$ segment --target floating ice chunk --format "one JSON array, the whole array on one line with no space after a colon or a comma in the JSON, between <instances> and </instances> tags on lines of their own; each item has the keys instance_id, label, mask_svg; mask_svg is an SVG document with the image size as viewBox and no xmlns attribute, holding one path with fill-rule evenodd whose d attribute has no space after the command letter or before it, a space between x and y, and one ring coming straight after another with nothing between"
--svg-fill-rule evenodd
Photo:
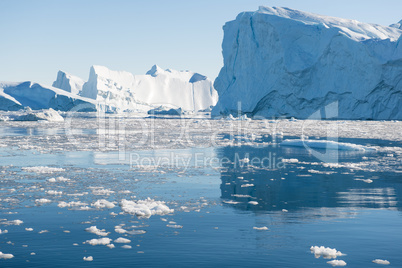
<instances>
[{"instance_id":1,"label":"floating ice chunk","mask_svg":"<svg viewBox=\"0 0 402 268\"><path fill-rule=\"evenodd\" d=\"M282 209L282 212L288 212L288 210L286 209Z\"/></svg>"},{"instance_id":2,"label":"floating ice chunk","mask_svg":"<svg viewBox=\"0 0 402 268\"><path fill-rule=\"evenodd\" d=\"M89 204L79 201L75 201L67 202L61 201L60 203L59 201L58 207L62 208L67 207L74 207L85 206Z\"/></svg>"},{"instance_id":3,"label":"floating ice chunk","mask_svg":"<svg viewBox=\"0 0 402 268\"><path fill-rule=\"evenodd\" d=\"M108 208L110 209L115 207L115 204L111 202L104 199L101 199L91 204L92 206L99 209L104 208Z\"/></svg>"},{"instance_id":4,"label":"floating ice chunk","mask_svg":"<svg viewBox=\"0 0 402 268\"><path fill-rule=\"evenodd\" d=\"M173 224L169 224L165 226L167 226L167 227L171 228L180 229L184 227L181 225Z\"/></svg>"},{"instance_id":5,"label":"floating ice chunk","mask_svg":"<svg viewBox=\"0 0 402 268\"><path fill-rule=\"evenodd\" d=\"M248 187L252 187L255 185L253 184L242 184L241 187L243 188Z\"/></svg>"},{"instance_id":6,"label":"floating ice chunk","mask_svg":"<svg viewBox=\"0 0 402 268\"><path fill-rule=\"evenodd\" d=\"M239 204L242 202L239 202L231 200L222 200L223 203L230 204Z\"/></svg>"},{"instance_id":7,"label":"floating ice chunk","mask_svg":"<svg viewBox=\"0 0 402 268\"><path fill-rule=\"evenodd\" d=\"M86 227L85 231L101 236L106 236L110 233L108 232L106 232L105 229L99 229L95 226L92 226L87 228Z\"/></svg>"},{"instance_id":8,"label":"floating ice chunk","mask_svg":"<svg viewBox=\"0 0 402 268\"><path fill-rule=\"evenodd\" d=\"M56 111L51 108L49 109L45 109L36 111L30 110L25 110L24 112L25 114L20 115L14 118L14 121L40 121L42 120L56 122L63 122L64 118Z\"/></svg>"},{"instance_id":9,"label":"floating ice chunk","mask_svg":"<svg viewBox=\"0 0 402 268\"><path fill-rule=\"evenodd\" d=\"M56 182L66 182L70 181L70 179L62 177L58 177L56 178L52 178L48 179L48 182L53 182L51 183Z\"/></svg>"},{"instance_id":10,"label":"floating ice chunk","mask_svg":"<svg viewBox=\"0 0 402 268\"><path fill-rule=\"evenodd\" d=\"M10 259L14 257L14 255L13 254L9 254L3 253L0 251L0 259Z\"/></svg>"},{"instance_id":11,"label":"floating ice chunk","mask_svg":"<svg viewBox=\"0 0 402 268\"><path fill-rule=\"evenodd\" d=\"M36 253L35 252L31 252L30 255L36 255Z\"/></svg>"},{"instance_id":12,"label":"floating ice chunk","mask_svg":"<svg viewBox=\"0 0 402 268\"><path fill-rule=\"evenodd\" d=\"M126 231L127 234L134 235L144 234L147 232L144 230L133 230L131 231Z\"/></svg>"},{"instance_id":13,"label":"floating ice chunk","mask_svg":"<svg viewBox=\"0 0 402 268\"><path fill-rule=\"evenodd\" d=\"M130 243L131 241L131 240L121 237L120 237L115 240L113 241L116 243Z\"/></svg>"},{"instance_id":14,"label":"floating ice chunk","mask_svg":"<svg viewBox=\"0 0 402 268\"><path fill-rule=\"evenodd\" d=\"M83 260L86 261L93 261L93 257L91 256L87 256L89 257L83 257Z\"/></svg>"},{"instance_id":15,"label":"floating ice chunk","mask_svg":"<svg viewBox=\"0 0 402 268\"><path fill-rule=\"evenodd\" d=\"M3 234L8 233L8 230L1 230L0 228L0 234Z\"/></svg>"},{"instance_id":16,"label":"floating ice chunk","mask_svg":"<svg viewBox=\"0 0 402 268\"><path fill-rule=\"evenodd\" d=\"M112 249L116 247L115 246L114 244L110 244L106 245L106 246Z\"/></svg>"},{"instance_id":17,"label":"floating ice chunk","mask_svg":"<svg viewBox=\"0 0 402 268\"><path fill-rule=\"evenodd\" d=\"M6 225L19 225L23 224L23 221L21 220L17 220L19 219L16 220L1 222L1 224Z\"/></svg>"},{"instance_id":18,"label":"floating ice chunk","mask_svg":"<svg viewBox=\"0 0 402 268\"><path fill-rule=\"evenodd\" d=\"M115 192L109 189L92 189L92 194L95 195L109 195L113 193L115 193Z\"/></svg>"},{"instance_id":19,"label":"floating ice chunk","mask_svg":"<svg viewBox=\"0 0 402 268\"><path fill-rule=\"evenodd\" d=\"M256 201L249 201L248 203L252 205L258 205L258 202Z\"/></svg>"},{"instance_id":20,"label":"floating ice chunk","mask_svg":"<svg viewBox=\"0 0 402 268\"><path fill-rule=\"evenodd\" d=\"M374 181L370 179L353 179L357 181L362 181L366 183L371 183Z\"/></svg>"},{"instance_id":21,"label":"floating ice chunk","mask_svg":"<svg viewBox=\"0 0 402 268\"><path fill-rule=\"evenodd\" d=\"M132 192L129 190L122 190L117 192L120 194L129 194Z\"/></svg>"},{"instance_id":22,"label":"floating ice chunk","mask_svg":"<svg viewBox=\"0 0 402 268\"><path fill-rule=\"evenodd\" d=\"M26 231L33 231L33 228L25 228Z\"/></svg>"},{"instance_id":23,"label":"floating ice chunk","mask_svg":"<svg viewBox=\"0 0 402 268\"><path fill-rule=\"evenodd\" d=\"M265 226L263 227L253 227L253 229L262 231L263 230L269 230L269 228Z\"/></svg>"},{"instance_id":24,"label":"floating ice chunk","mask_svg":"<svg viewBox=\"0 0 402 268\"><path fill-rule=\"evenodd\" d=\"M372 261L374 263L384 265L389 265L390 263L388 260L376 259Z\"/></svg>"},{"instance_id":25,"label":"floating ice chunk","mask_svg":"<svg viewBox=\"0 0 402 268\"><path fill-rule=\"evenodd\" d=\"M287 163L297 163L300 161L297 159L292 158L290 159L282 159L282 162Z\"/></svg>"},{"instance_id":26,"label":"floating ice chunk","mask_svg":"<svg viewBox=\"0 0 402 268\"><path fill-rule=\"evenodd\" d=\"M148 218L152 216L153 215L164 215L175 212L174 211L174 209L170 209L163 201L156 201L152 199L148 198L144 200L132 201L130 201L125 199L121 200L120 205L123 211L130 214L135 215L139 217Z\"/></svg>"},{"instance_id":27,"label":"floating ice chunk","mask_svg":"<svg viewBox=\"0 0 402 268\"><path fill-rule=\"evenodd\" d=\"M26 172L31 172L40 174L45 173L63 172L66 170L62 168L55 168L43 166L37 166L35 167L23 167L22 170Z\"/></svg>"},{"instance_id":28,"label":"floating ice chunk","mask_svg":"<svg viewBox=\"0 0 402 268\"><path fill-rule=\"evenodd\" d=\"M124 229L120 226L115 226L115 232L122 234L126 233L128 231Z\"/></svg>"},{"instance_id":29,"label":"floating ice chunk","mask_svg":"<svg viewBox=\"0 0 402 268\"><path fill-rule=\"evenodd\" d=\"M320 258L322 256L327 259L336 258L339 256L343 256L344 254L334 248L334 249L328 247L320 246L321 247L316 246L312 246L310 249L312 254L314 254L316 258Z\"/></svg>"},{"instance_id":30,"label":"floating ice chunk","mask_svg":"<svg viewBox=\"0 0 402 268\"><path fill-rule=\"evenodd\" d=\"M281 144L281 146L300 147L312 148L319 149L342 150L347 151L376 151L376 149L372 147L370 147L349 143L344 143L332 141L324 140L307 140L295 139L291 140L287 139L289 140L284 140Z\"/></svg>"},{"instance_id":31,"label":"floating ice chunk","mask_svg":"<svg viewBox=\"0 0 402 268\"><path fill-rule=\"evenodd\" d=\"M335 267L336 266L345 266L348 264L344 261L342 260L331 260L333 261L329 261L326 263L330 264Z\"/></svg>"},{"instance_id":32,"label":"floating ice chunk","mask_svg":"<svg viewBox=\"0 0 402 268\"><path fill-rule=\"evenodd\" d=\"M61 195L62 193L62 191L50 190L46 191L47 194L52 195Z\"/></svg>"},{"instance_id":33,"label":"floating ice chunk","mask_svg":"<svg viewBox=\"0 0 402 268\"><path fill-rule=\"evenodd\" d=\"M89 244L94 246L97 245L106 245L111 244L109 243L113 240L112 239L104 237L105 238L95 239L88 240L84 243Z\"/></svg>"},{"instance_id":34,"label":"floating ice chunk","mask_svg":"<svg viewBox=\"0 0 402 268\"><path fill-rule=\"evenodd\" d=\"M129 249L131 249L133 247L129 245L124 245L120 248Z\"/></svg>"},{"instance_id":35,"label":"floating ice chunk","mask_svg":"<svg viewBox=\"0 0 402 268\"><path fill-rule=\"evenodd\" d=\"M35 203L40 204L50 203L51 201L51 200L44 198L40 198L42 199L35 199Z\"/></svg>"},{"instance_id":36,"label":"floating ice chunk","mask_svg":"<svg viewBox=\"0 0 402 268\"><path fill-rule=\"evenodd\" d=\"M50 232L47 230L42 230L38 232L40 234Z\"/></svg>"}]
</instances>

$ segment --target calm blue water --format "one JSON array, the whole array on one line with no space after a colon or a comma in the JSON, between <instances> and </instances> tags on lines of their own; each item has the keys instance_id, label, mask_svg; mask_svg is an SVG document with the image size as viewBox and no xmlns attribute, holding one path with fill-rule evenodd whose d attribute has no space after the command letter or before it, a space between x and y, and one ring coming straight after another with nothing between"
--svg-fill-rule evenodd
<instances>
[{"instance_id":1,"label":"calm blue water","mask_svg":"<svg viewBox=\"0 0 402 268\"><path fill-rule=\"evenodd\" d=\"M0 252L13 254L14 258L0 261L0 267L198 267L331 267L323 257L316 259L309 248L316 245L334 248L348 255L337 258L347 262L348 267L376 267L372 260L379 258L389 260L392 267L402 267L402 204L402 174L397 160L393 162L386 153L376 152L368 153L344 152L340 154L340 167L326 166L304 149L274 146L259 148L243 146L198 149L127 152L125 160L120 161L116 152L62 152L55 154L40 154L34 151L19 151L4 147L0 151L0 196L1 200L0 229L9 231L0 235ZM145 220L123 212L118 203L123 199L140 200L148 197L165 202L176 211L168 215L154 215ZM111 249L103 245L93 246L82 243L98 236L84 230L94 225L109 232L108 238L124 237L131 240L131 249L120 248L123 244L114 243L115 248ZM130 165L130 155L144 159L171 159L181 157L191 162L187 170L183 164L159 166L156 170ZM99 199L117 202L113 209L71 210L57 206L60 201L81 201L90 204ZM60 167L65 170L49 174L25 171L21 168L36 166ZM145 230L146 234L132 235L116 233L113 227L120 224L126 229ZM383 143L402 146L394 142L352 139L347 141L365 145ZM267 157L264 166L237 161L246 157L250 159ZM100 187L114 191L108 195L94 195L91 187ZM47 182L47 178L68 177L72 182ZM18 219L25 223L19 225L4 225L6 221ZM38 205L34 200L47 197L52 203ZM61 195L46 195L47 190L63 191ZM298 159L297 163L281 163L281 159ZM207 163L206 167L195 159L200 155ZM83 262L83 256L93 256L93 262ZM170 223L184 226L178 229L165 226ZM269 230L257 230L252 228L264 226ZM371 179L373 183L365 183L362 179ZM351 169L350 164L360 164ZM33 232L24 229L33 227ZM23 136L27 132L19 129ZM218 162L208 162L211 158ZM42 229L49 232L39 233Z\"/></svg>"}]
</instances>

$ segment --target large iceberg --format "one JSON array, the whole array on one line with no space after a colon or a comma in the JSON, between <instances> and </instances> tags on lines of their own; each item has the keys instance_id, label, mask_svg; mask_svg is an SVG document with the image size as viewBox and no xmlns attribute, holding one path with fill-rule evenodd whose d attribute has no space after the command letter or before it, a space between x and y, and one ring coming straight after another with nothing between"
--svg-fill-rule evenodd
<instances>
[{"instance_id":1,"label":"large iceberg","mask_svg":"<svg viewBox=\"0 0 402 268\"><path fill-rule=\"evenodd\" d=\"M73 85L77 85L75 88L79 95L85 97L93 99L99 102L100 107L106 107L105 110L120 111L147 111L162 105L177 109L182 109L188 111L196 111L208 109L216 104L218 97L217 93L213 86L213 82L203 75L189 71L177 71L169 69L164 70L155 65L144 75L134 75L131 73L123 71L113 71L103 66L96 65L91 67L88 81L81 85L81 80L72 76L68 76L63 72L59 72L57 79L53 85L70 92Z\"/></svg>"},{"instance_id":2,"label":"large iceberg","mask_svg":"<svg viewBox=\"0 0 402 268\"><path fill-rule=\"evenodd\" d=\"M91 99L81 97L57 88L45 86L37 83L29 82L14 83L4 82L0 82L0 110L11 111L15 111L29 107L34 110L47 109L51 108L55 110L65 111L69 111L77 107L82 107L82 111L96 111L96 102Z\"/></svg>"},{"instance_id":3,"label":"large iceberg","mask_svg":"<svg viewBox=\"0 0 402 268\"><path fill-rule=\"evenodd\" d=\"M318 15L285 8L260 7L258 11L240 13L234 21L227 22L224 27L223 53L224 65L214 85L219 95L219 101L211 113L215 116L242 113L253 116L276 117L280 116L306 118L331 103L338 102L338 118L347 119L402 119L402 52L401 23L388 27L351 20Z\"/></svg>"},{"instance_id":4,"label":"large iceberg","mask_svg":"<svg viewBox=\"0 0 402 268\"><path fill-rule=\"evenodd\" d=\"M74 94L80 95L83 86L85 82L84 80L76 76L70 74L63 71L59 71L57 75L57 78L53 85L51 86L62 89L68 92L70 92Z\"/></svg>"}]
</instances>

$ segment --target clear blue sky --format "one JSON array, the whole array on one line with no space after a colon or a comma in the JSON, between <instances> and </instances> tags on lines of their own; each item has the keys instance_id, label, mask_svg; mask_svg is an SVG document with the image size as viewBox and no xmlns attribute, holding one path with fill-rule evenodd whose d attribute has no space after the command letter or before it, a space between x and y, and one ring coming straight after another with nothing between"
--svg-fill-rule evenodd
<instances>
[{"instance_id":1,"label":"clear blue sky","mask_svg":"<svg viewBox=\"0 0 402 268\"><path fill-rule=\"evenodd\" d=\"M123 70L138 74L144 74L154 63L164 68L170 68L180 70L192 70L206 75L213 79L217 76L223 62L221 54L221 44L223 36L222 26L226 21L233 20L240 12L257 10L259 5L287 7L320 14L354 19L366 22L388 25L402 20L402 0L302 0L274 0L268 1L258 0L210 0L188 1L170 0L130 1L74 0L70 1L46 0L0 0L0 81L33 81L49 84L53 83L59 68L87 80L89 72L89 67L94 64L106 66L114 70Z\"/></svg>"}]
</instances>

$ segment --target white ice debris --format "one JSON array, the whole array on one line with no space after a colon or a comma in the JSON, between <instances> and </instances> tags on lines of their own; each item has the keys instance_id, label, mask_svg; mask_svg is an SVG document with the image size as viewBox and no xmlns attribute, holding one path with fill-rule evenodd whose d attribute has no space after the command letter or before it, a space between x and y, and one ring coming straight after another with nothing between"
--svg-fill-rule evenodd
<instances>
[{"instance_id":1,"label":"white ice debris","mask_svg":"<svg viewBox=\"0 0 402 268\"><path fill-rule=\"evenodd\" d=\"M241 187L242 188L250 187L254 187L254 184L242 184Z\"/></svg>"},{"instance_id":2,"label":"white ice debris","mask_svg":"<svg viewBox=\"0 0 402 268\"><path fill-rule=\"evenodd\" d=\"M113 240L112 239L104 237L105 238L94 239L88 240L84 243L89 244L94 246L97 245L106 245L111 244L109 243Z\"/></svg>"},{"instance_id":3,"label":"white ice debris","mask_svg":"<svg viewBox=\"0 0 402 268\"><path fill-rule=\"evenodd\" d=\"M357 181L362 181L366 183L370 183L369 184L373 182L373 180L369 179L353 179Z\"/></svg>"},{"instance_id":4,"label":"white ice debris","mask_svg":"<svg viewBox=\"0 0 402 268\"><path fill-rule=\"evenodd\" d=\"M89 257L83 257L83 260L86 261L93 261L93 257L91 256L87 256Z\"/></svg>"},{"instance_id":5,"label":"white ice debris","mask_svg":"<svg viewBox=\"0 0 402 268\"><path fill-rule=\"evenodd\" d=\"M258 205L258 202L256 201L249 201L248 203L252 205Z\"/></svg>"},{"instance_id":6,"label":"white ice debris","mask_svg":"<svg viewBox=\"0 0 402 268\"><path fill-rule=\"evenodd\" d=\"M23 224L23 221L21 220L17 220L19 219L15 220L0 222L0 223L4 225L19 225Z\"/></svg>"},{"instance_id":7,"label":"white ice debris","mask_svg":"<svg viewBox=\"0 0 402 268\"><path fill-rule=\"evenodd\" d=\"M87 228L86 227L85 231L95 234L99 236L106 236L110 233L108 231L107 233L105 229L99 229L95 226L92 226Z\"/></svg>"},{"instance_id":8,"label":"white ice debris","mask_svg":"<svg viewBox=\"0 0 402 268\"><path fill-rule=\"evenodd\" d=\"M388 260L376 259L372 261L374 263L384 265L389 265L390 263Z\"/></svg>"},{"instance_id":9,"label":"white ice debris","mask_svg":"<svg viewBox=\"0 0 402 268\"><path fill-rule=\"evenodd\" d=\"M4 234L8 233L8 230L1 230L0 228L0 234Z\"/></svg>"},{"instance_id":10,"label":"white ice debris","mask_svg":"<svg viewBox=\"0 0 402 268\"><path fill-rule=\"evenodd\" d=\"M329 261L326 263L330 264L335 267L338 266L346 266L347 264L345 261L341 260L333 260Z\"/></svg>"},{"instance_id":11,"label":"white ice debris","mask_svg":"<svg viewBox=\"0 0 402 268\"><path fill-rule=\"evenodd\" d=\"M316 246L312 246L310 249L312 254L314 254L316 258L320 258L322 255L322 257L327 259L336 258L339 256L343 256L344 254L334 248L334 249L328 247L320 246L321 247Z\"/></svg>"},{"instance_id":12,"label":"white ice debris","mask_svg":"<svg viewBox=\"0 0 402 268\"><path fill-rule=\"evenodd\" d=\"M144 200L130 201L125 199L121 200L120 205L123 211L130 214L135 215L139 217L149 218L153 215L164 215L175 212L174 211L174 209L170 209L163 201L156 201L148 197L148 198Z\"/></svg>"},{"instance_id":13,"label":"white ice debris","mask_svg":"<svg viewBox=\"0 0 402 268\"><path fill-rule=\"evenodd\" d=\"M261 227L253 227L253 229L262 231L263 230L269 230L269 228L265 226Z\"/></svg>"},{"instance_id":14,"label":"white ice debris","mask_svg":"<svg viewBox=\"0 0 402 268\"><path fill-rule=\"evenodd\" d=\"M133 247L129 245L124 245L120 248L129 249L131 249Z\"/></svg>"},{"instance_id":15,"label":"white ice debris","mask_svg":"<svg viewBox=\"0 0 402 268\"><path fill-rule=\"evenodd\" d=\"M115 248L115 245L113 244L112 244L105 245L111 249Z\"/></svg>"},{"instance_id":16,"label":"white ice debris","mask_svg":"<svg viewBox=\"0 0 402 268\"><path fill-rule=\"evenodd\" d=\"M20 115L14 118L14 121L39 121L43 120L46 121L59 122L63 122L64 118L56 111L50 108L51 109L45 109L37 111L35 111L28 109L24 110L24 112Z\"/></svg>"},{"instance_id":17,"label":"white ice debris","mask_svg":"<svg viewBox=\"0 0 402 268\"><path fill-rule=\"evenodd\" d=\"M130 243L131 241L131 240L121 237L120 237L115 240L113 241L116 243Z\"/></svg>"},{"instance_id":18,"label":"white ice debris","mask_svg":"<svg viewBox=\"0 0 402 268\"><path fill-rule=\"evenodd\" d=\"M14 255L13 254L9 254L3 253L0 251L0 259L10 259L14 257Z\"/></svg>"},{"instance_id":19,"label":"white ice debris","mask_svg":"<svg viewBox=\"0 0 402 268\"><path fill-rule=\"evenodd\" d=\"M297 159L292 158L290 159L282 159L282 162L287 163L297 163L300 161Z\"/></svg>"},{"instance_id":20,"label":"white ice debris","mask_svg":"<svg viewBox=\"0 0 402 268\"><path fill-rule=\"evenodd\" d=\"M92 194L95 195L109 195L113 193L115 193L115 192L109 189L97 188L93 188L92 190Z\"/></svg>"},{"instance_id":21,"label":"white ice debris","mask_svg":"<svg viewBox=\"0 0 402 268\"><path fill-rule=\"evenodd\" d=\"M33 228L25 228L26 231L33 231Z\"/></svg>"},{"instance_id":22,"label":"white ice debris","mask_svg":"<svg viewBox=\"0 0 402 268\"><path fill-rule=\"evenodd\" d=\"M56 182L66 182L70 181L70 179L62 177L58 177L56 178L52 178L48 179L48 182L53 182L51 183Z\"/></svg>"},{"instance_id":23,"label":"white ice debris","mask_svg":"<svg viewBox=\"0 0 402 268\"><path fill-rule=\"evenodd\" d=\"M58 207L64 208L65 207L75 207L86 206L89 204L79 201L75 201L67 202L61 201L60 203L59 201Z\"/></svg>"},{"instance_id":24,"label":"white ice debris","mask_svg":"<svg viewBox=\"0 0 402 268\"><path fill-rule=\"evenodd\" d=\"M173 224L169 224L165 226L167 226L167 227L171 228L180 229L184 227L181 225Z\"/></svg>"},{"instance_id":25,"label":"white ice debris","mask_svg":"<svg viewBox=\"0 0 402 268\"><path fill-rule=\"evenodd\" d=\"M51 195L62 195L62 191L50 190L49 190L45 192L48 194Z\"/></svg>"},{"instance_id":26,"label":"white ice debris","mask_svg":"<svg viewBox=\"0 0 402 268\"><path fill-rule=\"evenodd\" d=\"M350 151L375 151L376 149L372 147L369 147L350 143L346 143L338 142L327 140L309 140L293 139L289 139L281 142L281 146L298 147L303 147L317 149L339 150Z\"/></svg>"},{"instance_id":27,"label":"white ice debris","mask_svg":"<svg viewBox=\"0 0 402 268\"><path fill-rule=\"evenodd\" d=\"M115 204L111 202L104 199L100 199L90 205L92 206L99 209L106 208L110 209L115 207Z\"/></svg>"},{"instance_id":28,"label":"white ice debris","mask_svg":"<svg viewBox=\"0 0 402 268\"><path fill-rule=\"evenodd\" d=\"M35 199L35 203L40 204L50 203L52 201L50 200L45 198L41 198L39 199Z\"/></svg>"},{"instance_id":29,"label":"white ice debris","mask_svg":"<svg viewBox=\"0 0 402 268\"><path fill-rule=\"evenodd\" d=\"M43 166L37 166L35 167L23 167L22 170L26 172L31 172L40 174L45 173L63 172L66 170L62 168L55 168Z\"/></svg>"}]
</instances>

